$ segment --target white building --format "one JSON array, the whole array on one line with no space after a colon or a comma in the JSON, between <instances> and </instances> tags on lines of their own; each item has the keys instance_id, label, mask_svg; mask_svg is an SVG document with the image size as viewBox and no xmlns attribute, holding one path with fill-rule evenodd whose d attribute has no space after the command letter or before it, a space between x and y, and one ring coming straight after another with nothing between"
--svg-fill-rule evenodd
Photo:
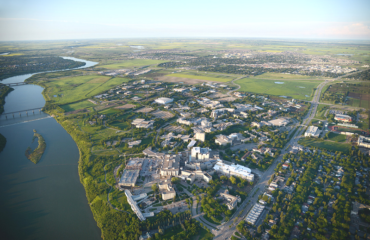
<instances>
[{"instance_id":1,"label":"white building","mask_svg":"<svg viewBox=\"0 0 370 240\"><path fill-rule=\"evenodd\" d=\"M368 148L370 148L370 139L369 137L359 136L358 141L358 146Z\"/></svg>"},{"instance_id":2,"label":"white building","mask_svg":"<svg viewBox=\"0 0 370 240\"><path fill-rule=\"evenodd\" d=\"M193 147L191 151L191 158L194 160L207 160L211 157L210 156L211 149L207 148Z\"/></svg>"},{"instance_id":3,"label":"white building","mask_svg":"<svg viewBox=\"0 0 370 240\"><path fill-rule=\"evenodd\" d=\"M229 210L232 210L238 205L236 204L241 202L241 200L240 196L236 195L238 196L234 196L230 194L229 193L227 189L222 193L220 193L220 196L226 199L229 202L225 205L227 205Z\"/></svg>"},{"instance_id":4,"label":"white building","mask_svg":"<svg viewBox=\"0 0 370 240\"><path fill-rule=\"evenodd\" d=\"M290 122L290 120L286 118L277 118L279 119L270 120L268 123L272 124L274 126L280 127L288 125Z\"/></svg>"},{"instance_id":5,"label":"white building","mask_svg":"<svg viewBox=\"0 0 370 240\"><path fill-rule=\"evenodd\" d=\"M146 219L141 212L135 200L133 200L131 192L129 190L125 190L125 194L127 198L127 200L131 207L133 211L138 217L140 221L145 221Z\"/></svg>"},{"instance_id":6,"label":"white building","mask_svg":"<svg viewBox=\"0 0 370 240\"><path fill-rule=\"evenodd\" d=\"M188 89L184 88L174 88L173 90L176 92L180 92L181 93L189 91Z\"/></svg>"},{"instance_id":7,"label":"white building","mask_svg":"<svg viewBox=\"0 0 370 240\"><path fill-rule=\"evenodd\" d=\"M319 137L321 131L317 128L319 127L313 126L309 126L306 132L305 133L305 137Z\"/></svg>"},{"instance_id":8,"label":"white building","mask_svg":"<svg viewBox=\"0 0 370 240\"><path fill-rule=\"evenodd\" d=\"M173 98L170 98L162 97L155 100L155 102L159 104L164 104L162 105L168 104L173 102Z\"/></svg>"},{"instance_id":9,"label":"white building","mask_svg":"<svg viewBox=\"0 0 370 240\"><path fill-rule=\"evenodd\" d=\"M237 164L238 165L232 164L230 165L225 163L221 160L220 160L215 164L214 169L215 171L228 176L237 176L252 182L254 181L254 174L251 173L251 169L248 168Z\"/></svg>"},{"instance_id":10,"label":"white building","mask_svg":"<svg viewBox=\"0 0 370 240\"><path fill-rule=\"evenodd\" d=\"M171 184L160 184L158 185L159 187L160 192L161 191L163 201L164 200L172 199L176 196L176 192L173 188Z\"/></svg>"},{"instance_id":11,"label":"white building","mask_svg":"<svg viewBox=\"0 0 370 240\"><path fill-rule=\"evenodd\" d=\"M205 133L201 133L199 132L195 134L195 139L199 140L203 142L205 141Z\"/></svg>"}]
</instances>

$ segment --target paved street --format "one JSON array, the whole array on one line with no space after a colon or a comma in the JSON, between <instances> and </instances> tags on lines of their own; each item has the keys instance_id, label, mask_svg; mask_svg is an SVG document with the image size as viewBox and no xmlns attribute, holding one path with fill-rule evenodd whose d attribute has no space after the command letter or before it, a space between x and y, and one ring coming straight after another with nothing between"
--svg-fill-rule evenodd
<instances>
[{"instance_id":1,"label":"paved street","mask_svg":"<svg viewBox=\"0 0 370 240\"><path fill-rule=\"evenodd\" d=\"M237 210L229 222L225 223L220 230L214 230L211 232L215 235L214 239L219 240L229 239L232 236L236 229L236 225L242 220L245 219L246 215L257 201L259 195L264 193L267 186L268 186L268 182L272 175L278 163L282 161L283 155L288 151L285 147L279 156L275 160L271 166L260 176L260 180L254 187L251 191L249 195ZM297 130L294 135L291 139L285 146L291 146L296 145L298 141L300 136L314 117L316 113L317 108L321 94L321 92L327 81L320 84L315 92L310 109L309 110L301 125L299 125ZM240 214L240 216L234 224L234 219ZM295 129L293 127L292 131ZM255 193L256 189L258 191Z\"/></svg>"}]
</instances>

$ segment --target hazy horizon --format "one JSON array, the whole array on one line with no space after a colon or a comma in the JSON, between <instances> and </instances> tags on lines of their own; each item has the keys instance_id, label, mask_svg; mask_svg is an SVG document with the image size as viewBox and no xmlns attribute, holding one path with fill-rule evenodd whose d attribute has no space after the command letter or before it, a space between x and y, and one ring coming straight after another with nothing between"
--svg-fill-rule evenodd
<instances>
[{"instance_id":1,"label":"hazy horizon","mask_svg":"<svg viewBox=\"0 0 370 240\"><path fill-rule=\"evenodd\" d=\"M370 40L370 1L363 0L347 1L290 1L261 1L257 2L236 0L227 2L221 1L197 1L191 0L184 3L164 0L157 2L146 1L134 2L111 1L103 3L96 1L73 1L53 2L42 0L36 0L31 2L23 0L9 1L3 0L0 4L0 28L1 34L0 41L57 40L136 38L253 38L343 40Z\"/></svg>"}]
</instances>

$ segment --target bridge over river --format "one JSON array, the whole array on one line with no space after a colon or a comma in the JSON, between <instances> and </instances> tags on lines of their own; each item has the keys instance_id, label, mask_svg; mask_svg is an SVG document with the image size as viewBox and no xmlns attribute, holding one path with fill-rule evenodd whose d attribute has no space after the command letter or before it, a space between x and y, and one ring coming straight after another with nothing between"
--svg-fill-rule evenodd
<instances>
[{"instance_id":1,"label":"bridge over river","mask_svg":"<svg viewBox=\"0 0 370 240\"><path fill-rule=\"evenodd\" d=\"M29 114L29 112L33 114L35 114L35 111L39 113L40 115L42 111L42 107L38 108L35 108L23 110L11 112L6 112L1 115L4 115L6 119L8 119L8 115L9 116L14 118L14 114L15 115L19 114L20 117L22 117L22 113L26 115L27 117Z\"/></svg>"}]
</instances>

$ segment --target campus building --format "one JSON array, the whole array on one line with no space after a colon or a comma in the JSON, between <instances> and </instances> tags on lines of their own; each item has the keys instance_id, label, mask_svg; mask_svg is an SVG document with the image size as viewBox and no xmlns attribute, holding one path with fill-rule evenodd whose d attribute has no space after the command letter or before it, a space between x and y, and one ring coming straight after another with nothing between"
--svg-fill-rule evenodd
<instances>
[{"instance_id":1,"label":"campus building","mask_svg":"<svg viewBox=\"0 0 370 240\"><path fill-rule=\"evenodd\" d=\"M307 137L319 137L321 131L317 128L319 127L313 126L309 126L311 127L308 127L307 131L306 131L304 136Z\"/></svg>"},{"instance_id":2,"label":"campus building","mask_svg":"<svg viewBox=\"0 0 370 240\"><path fill-rule=\"evenodd\" d=\"M173 98L170 98L162 97L155 100L155 102L159 104L165 105L166 104L172 103L173 102Z\"/></svg>"},{"instance_id":3,"label":"campus building","mask_svg":"<svg viewBox=\"0 0 370 240\"><path fill-rule=\"evenodd\" d=\"M171 184L167 184L168 183L164 184L160 184L158 185L159 189L160 193L161 191L162 199L165 200L172 199L176 196L176 192L173 188Z\"/></svg>"},{"instance_id":4,"label":"campus building","mask_svg":"<svg viewBox=\"0 0 370 240\"><path fill-rule=\"evenodd\" d=\"M358 146L361 147L370 148L370 139L369 137L359 136L358 141Z\"/></svg>"},{"instance_id":5,"label":"campus building","mask_svg":"<svg viewBox=\"0 0 370 240\"><path fill-rule=\"evenodd\" d=\"M352 117L351 117L347 115L340 114L336 114L334 118L335 120L345 122L352 122Z\"/></svg>"},{"instance_id":6,"label":"campus building","mask_svg":"<svg viewBox=\"0 0 370 240\"><path fill-rule=\"evenodd\" d=\"M241 200L240 196L236 195L238 196L234 196L230 194L229 193L227 189L222 193L220 193L220 196L227 200L229 202L225 205L227 205L229 210L232 210L238 205L236 204L241 202Z\"/></svg>"},{"instance_id":7,"label":"campus building","mask_svg":"<svg viewBox=\"0 0 370 240\"><path fill-rule=\"evenodd\" d=\"M252 182L254 181L254 174L251 173L251 169L248 168L241 165L236 164L226 164L224 161L220 160L215 164L214 169L215 171L224 175L229 176L237 176Z\"/></svg>"}]
</instances>

